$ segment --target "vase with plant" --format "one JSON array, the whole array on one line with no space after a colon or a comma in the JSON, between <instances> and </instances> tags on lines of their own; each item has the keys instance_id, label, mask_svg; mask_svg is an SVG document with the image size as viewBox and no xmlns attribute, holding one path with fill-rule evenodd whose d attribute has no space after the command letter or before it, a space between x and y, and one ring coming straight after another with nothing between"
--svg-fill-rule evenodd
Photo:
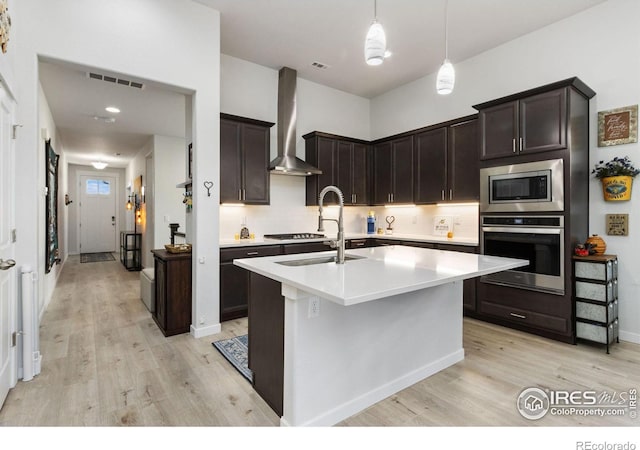
<instances>
[{"instance_id":1,"label":"vase with plant","mask_svg":"<svg viewBox=\"0 0 640 450\"><path fill-rule=\"evenodd\" d=\"M608 201L621 201L630 200L633 178L640 173L640 169L635 168L631 162L628 156L623 157L615 157L606 163L600 161L595 167L592 172L602 183L604 200Z\"/></svg>"}]
</instances>

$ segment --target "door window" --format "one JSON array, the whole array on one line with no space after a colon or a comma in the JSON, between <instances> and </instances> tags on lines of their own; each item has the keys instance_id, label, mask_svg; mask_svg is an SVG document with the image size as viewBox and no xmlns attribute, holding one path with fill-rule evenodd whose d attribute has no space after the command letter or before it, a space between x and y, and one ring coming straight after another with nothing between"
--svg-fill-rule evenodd
<instances>
[{"instance_id":1,"label":"door window","mask_svg":"<svg viewBox=\"0 0 640 450\"><path fill-rule=\"evenodd\" d=\"M106 180L90 179L86 179L86 194L91 195L103 195L107 196L110 195L110 181Z\"/></svg>"}]
</instances>

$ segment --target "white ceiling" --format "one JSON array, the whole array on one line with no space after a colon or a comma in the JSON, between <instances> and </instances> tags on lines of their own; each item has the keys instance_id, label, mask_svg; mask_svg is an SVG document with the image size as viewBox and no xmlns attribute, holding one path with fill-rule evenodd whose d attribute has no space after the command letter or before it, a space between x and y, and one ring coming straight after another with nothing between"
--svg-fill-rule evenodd
<instances>
[{"instance_id":1,"label":"white ceiling","mask_svg":"<svg viewBox=\"0 0 640 450\"><path fill-rule=\"evenodd\" d=\"M438 70L444 58L444 38L445 0L377 0L377 18L385 30L388 49L394 54L380 66L367 66L364 60L364 39L374 16L374 0L193 0L221 11L221 49L222 53L276 69L286 66L296 70L302 78L361 96L371 98ZM598 4L606 0L449 0L449 58L454 64ZM316 69L310 65L314 60L328 65L329 69Z\"/></svg>"},{"instance_id":2,"label":"white ceiling","mask_svg":"<svg viewBox=\"0 0 640 450\"><path fill-rule=\"evenodd\" d=\"M444 56L444 24L445 0L377 0L377 19L385 28L388 49L394 54L379 67L366 66L363 53L364 39L373 17L373 0L193 0L221 11L221 50L225 54L276 69L286 66L297 70L299 77L367 98L373 97L438 70ZM132 80L145 83L145 89L141 90L86 78L86 68L51 62L40 62L40 79L70 163L85 164L100 158L114 167L124 167L152 134L184 137L185 93L136 79ZM607 0L449 0L449 58L454 64L596 5ZM93 116L110 116L104 109L108 105L118 106L122 111L110 125ZM328 65L328 69L316 69L310 65L315 61ZM97 71L116 76L120 74Z\"/></svg>"},{"instance_id":3,"label":"white ceiling","mask_svg":"<svg viewBox=\"0 0 640 450\"><path fill-rule=\"evenodd\" d=\"M112 167L125 167L152 135L185 137L185 95L162 86L127 76L101 70L84 68L72 65L40 61L40 80L69 163L88 165L91 161L102 160ZM88 71L144 83L143 89L87 78ZM104 108L111 105L119 107L121 112L117 114L108 113ZM108 123L101 118L114 117L116 122Z\"/></svg>"}]
</instances>

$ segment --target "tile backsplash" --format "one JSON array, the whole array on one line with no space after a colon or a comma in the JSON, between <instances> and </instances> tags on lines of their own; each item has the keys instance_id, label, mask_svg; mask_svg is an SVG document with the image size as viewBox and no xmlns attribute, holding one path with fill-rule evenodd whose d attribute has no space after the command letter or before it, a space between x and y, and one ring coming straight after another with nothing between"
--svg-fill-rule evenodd
<instances>
[{"instance_id":1,"label":"tile backsplash","mask_svg":"<svg viewBox=\"0 0 640 450\"><path fill-rule=\"evenodd\" d=\"M220 239L232 239L244 223L257 238L270 233L315 232L317 228L318 207L305 207L305 177L271 175L271 204L267 206L220 206ZM376 228L387 228L386 216L394 216L393 228L395 233L417 235L433 235L435 216L451 216L455 237L478 238L478 204L437 206L438 205L396 207L390 208L380 206L372 207L344 207L344 225L346 233L366 233L366 221L369 210L373 210L376 217ZM324 209L324 218L338 218L338 208L329 206ZM337 230L336 224L325 223L325 233L332 236Z\"/></svg>"}]
</instances>

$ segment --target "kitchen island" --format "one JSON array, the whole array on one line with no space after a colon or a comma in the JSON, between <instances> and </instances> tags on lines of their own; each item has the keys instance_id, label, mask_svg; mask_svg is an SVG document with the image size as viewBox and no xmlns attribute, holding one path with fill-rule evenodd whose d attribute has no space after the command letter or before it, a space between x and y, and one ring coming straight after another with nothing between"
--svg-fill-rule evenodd
<instances>
[{"instance_id":1,"label":"kitchen island","mask_svg":"<svg viewBox=\"0 0 640 450\"><path fill-rule=\"evenodd\" d=\"M284 350L283 405L281 425L298 426L323 426L332 425L401 390L464 359L462 344L462 280L526 265L528 261L439 250L416 248L396 245L347 251L346 264L326 263L304 264L313 259L336 256L334 251L236 260L234 264L280 283L284 304ZM251 336L252 319L250 310L249 332ZM255 300L260 301L258 291Z\"/></svg>"}]
</instances>

